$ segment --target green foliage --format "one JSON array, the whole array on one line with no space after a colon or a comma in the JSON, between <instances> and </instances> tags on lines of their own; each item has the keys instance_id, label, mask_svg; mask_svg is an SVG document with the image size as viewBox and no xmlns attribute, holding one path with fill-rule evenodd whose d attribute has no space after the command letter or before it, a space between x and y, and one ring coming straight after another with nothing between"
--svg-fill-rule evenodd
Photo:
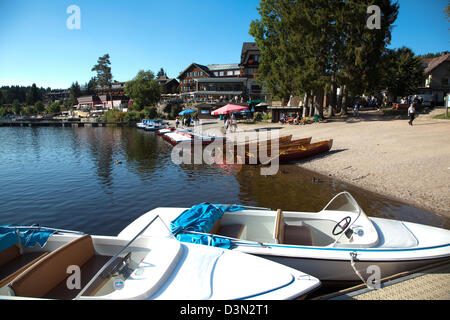
<instances>
[{"instance_id":1,"label":"green foliage","mask_svg":"<svg viewBox=\"0 0 450 320\"><path fill-rule=\"evenodd\" d=\"M398 5L390 0L371 1L367 0L300 0L296 1L286 0L261 0L258 10L261 18L251 22L250 32L261 51L261 58L259 70L260 80L272 95L288 99L291 94L301 96L305 93L321 92L331 87L346 86L351 93L360 94L374 87L379 80L378 65L384 49L389 43L391 36L391 27L398 15ZM367 8L374 3L382 10L381 29L371 30L367 28Z\"/></svg>"},{"instance_id":2,"label":"green foliage","mask_svg":"<svg viewBox=\"0 0 450 320\"><path fill-rule=\"evenodd\" d=\"M145 118L150 119L154 119L158 117L157 108L155 107L146 107L144 110L144 114Z\"/></svg>"},{"instance_id":3,"label":"green foliage","mask_svg":"<svg viewBox=\"0 0 450 320\"><path fill-rule=\"evenodd\" d=\"M42 95L38 88L37 88L35 83L33 83L33 84L27 93L26 98L26 103L29 105L34 105L37 101L42 100Z\"/></svg>"},{"instance_id":4,"label":"green foliage","mask_svg":"<svg viewBox=\"0 0 450 320\"><path fill-rule=\"evenodd\" d=\"M118 110L113 109L113 110L106 111L103 117L103 121L107 122L108 123L112 123L127 122L125 119L127 113L123 112L121 112Z\"/></svg>"},{"instance_id":5,"label":"green foliage","mask_svg":"<svg viewBox=\"0 0 450 320\"><path fill-rule=\"evenodd\" d=\"M128 123L139 122L137 121L141 120L141 112L135 111L130 111L126 113L123 120Z\"/></svg>"},{"instance_id":6,"label":"green foliage","mask_svg":"<svg viewBox=\"0 0 450 320\"><path fill-rule=\"evenodd\" d=\"M183 109L182 106L181 106L177 104L173 105L172 105L169 117L169 119L173 120L174 119L175 119L182 110Z\"/></svg>"},{"instance_id":7,"label":"green foliage","mask_svg":"<svg viewBox=\"0 0 450 320\"><path fill-rule=\"evenodd\" d=\"M53 114L61 112L61 106L58 102L54 102L56 103L50 104L48 105L46 109L46 113L51 114Z\"/></svg>"},{"instance_id":8,"label":"green foliage","mask_svg":"<svg viewBox=\"0 0 450 320\"><path fill-rule=\"evenodd\" d=\"M68 109L73 108L73 106L78 104L78 102L77 98L81 96L82 94L81 88L77 81L74 84L73 82L70 88L70 94L68 106L70 108Z\"/></svg>"},{"instance_id":9,"label":"green foliage","mask_svg":"<svg viewBox=\"0 0 450 320\"><path fill-rule=\"evenodd\" d=\"M17 99L13 101L12 106L13 110L16 115L20 115L21 114L21 110L22 108L20 103Z\"/></svg>"},{"instance_id":10,"label":"green foliage","mask_svg":"<svg viewBox=\"0 0 450 320\"><path fill-rule=\"evenodd\" d=\"M44 111L45 109L45 107L42 101L38 101L34 106L34 108L36 112L36 113L40 113Z\"/></svg>"},{"instance_id":11,"label":"green foliage","mask_svg":"<svg viewBox=\"0 0 450 320\"><path fill-rule=\"evenodd\" d=\"M387 88L390 94L396 97L406 96L415 93L418 87L424 83L424 67L420 58L415 56L413 51L408 48L404 47L402 48L393 50L387 49L383 56L380 71L382 75L382 87Z\"/></svg>"},{"instance_id":12,"label":"green foliage","mask_svg":"<svg viewBox=\"0 0 450 320\"><path fill-rule=\"evenodd\" d=\"M156 103L160 100L160 87L158 82L155 78L153 72L149 70L147 71L141 70L134 79L126 83L125 89L125 93L134 101L133 108L138 111L142 110L146 107Z\"/></svg>"},{"instance_id":13,"label":"green foliage","mask_svg":"<svg viewBox=\"0 0 450 320\"><path fill-rule=\"evenodd\" d=\"M113 76L112 77L111 69L110 64L111 66L110 58L109 54L105 54L104 56L98 58L97 64L91 69L91 71L95 71L97 73L96 82L102 87L107 88L111 88Z\"/></svg>"},{"instance_id":14,"label":"green foliage","mask_svg":"<svg viewBox=\"0 0 450 320\"><path fill-rule=\"evenodd\" d=\"M263 114L260 112L255 112L254 117L254 121L259 122L261 122L263 119Z\"/></svg>"}]
</instances>

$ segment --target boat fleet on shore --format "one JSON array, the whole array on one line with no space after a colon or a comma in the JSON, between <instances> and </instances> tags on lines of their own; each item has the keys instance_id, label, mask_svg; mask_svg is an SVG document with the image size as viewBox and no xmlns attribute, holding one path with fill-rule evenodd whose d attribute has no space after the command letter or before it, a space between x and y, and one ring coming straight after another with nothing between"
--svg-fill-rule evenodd
<instances>
[{"instance_id":1,"label":"boat fleet on shore","mask_svg":"<svg viewBox=\"0 0 450 320\"><path fill-rule=\"evenodd\" d=\"M367 217L350 193L344 192L336 196L319 212L296 212L244 206L203 203L189 208L157 208L141 216L127 226L116 236L89 235L78 231L62 230L43 227L10 225L0 226L0 299L70 299L91 300L142 299L163 300L275 300L304 298L326 283L363 281L369 287L385 277L435 263L450 260L450 230L395 220Z\"/></svg>"}]
</instances>

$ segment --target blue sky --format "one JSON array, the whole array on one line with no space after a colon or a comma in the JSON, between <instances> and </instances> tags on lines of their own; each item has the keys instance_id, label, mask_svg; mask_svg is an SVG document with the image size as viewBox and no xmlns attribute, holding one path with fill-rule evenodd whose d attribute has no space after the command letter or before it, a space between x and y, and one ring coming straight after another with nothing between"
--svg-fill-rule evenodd
<instances>
[{"instance_id":1,"label":"blue sky","mask_svg":"<svg viewBox=\"0 0 450 320\"><path fill-rule=\"evenodd\" d=\"M109 0L63 0L15 1L0 0L0 85L30 85L35 82L39 87L68 88L74 80L83 84L96 74L90 71L98 57L110 53L114 80L126 81L132 78L142 69L158 71L162 66L170 77L177 77L192 61L203 64L226 63L238 63L243 42L253 41L248 32L250 22L259 16L256 9L260 0L173 0L169 1L151 0L142 1L134 0L123 1ZM400 14L393 32L392 48L406 46L411 48L418 54L448 50L449 44L449 24L443 12L448 0L400 0ZM81 10L81 30L69 30L65 24L70 15L65 12L70 5L78 5Z\"/></svg>"}]
</instances>

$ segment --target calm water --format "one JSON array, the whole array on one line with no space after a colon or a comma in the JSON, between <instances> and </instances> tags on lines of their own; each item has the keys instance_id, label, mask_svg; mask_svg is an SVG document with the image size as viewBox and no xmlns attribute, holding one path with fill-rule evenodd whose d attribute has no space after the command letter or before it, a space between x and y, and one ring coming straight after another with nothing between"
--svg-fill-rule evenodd
<instances>
[{"instance_id":1,"label":"calm water","mask_svg":"<svg viewBox=\"0 0 450 320\"><path fill-rule=\"evenodd\" d=\"M115 235L135 219L155 207L166 206L188 207L202 202L231 203L299 211L320 211L336 193L345 190L350 191L368 215L416 222L441 227L450 228L449 220L432 213L346 185L338 181L303 170L295 166L282 166L277 176L261 177L259 167L223 167L203 165L176 165L171 162L171 146L154 133L139 131L133 128L44 128L0 128L0 224L18 223L23 224L37 223L41 225L82 231L94 234ZM314 184L313 177L320 177L324 182Z\"/></svg>"}]
</instances>

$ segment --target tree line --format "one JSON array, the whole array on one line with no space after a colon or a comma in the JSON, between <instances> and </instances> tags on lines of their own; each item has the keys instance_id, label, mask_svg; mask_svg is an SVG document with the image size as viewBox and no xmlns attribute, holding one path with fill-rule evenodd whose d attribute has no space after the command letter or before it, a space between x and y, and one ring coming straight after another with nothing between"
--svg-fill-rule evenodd
<instances>
[{"instance_id":1,"label":"tree line","mask_svg":"<svg viewBox=\"0 0 450 320\"><path fill-rule=\"evenodd\" d=\"M410 48L391 49L387 48L391 41L391 34L400 9L398 1L384 0L261 0L258 10L260 18L251 22L249 34L253 36L261 52L258 81L275 97L288 101L291 95L303 97L304 112L309 109L323 117L322 105L316 102L318 97L328 95L329 114L334 115L339 109L344 114L350 98L364 95L375 95L384 89L394 97L412 93L424 81L423 74L424 69L420 58ZM368 28L368 8L375 4L380 9L379 28ZM340 88L339 100L336 92Z\"/></svg>"}]
</instances>

